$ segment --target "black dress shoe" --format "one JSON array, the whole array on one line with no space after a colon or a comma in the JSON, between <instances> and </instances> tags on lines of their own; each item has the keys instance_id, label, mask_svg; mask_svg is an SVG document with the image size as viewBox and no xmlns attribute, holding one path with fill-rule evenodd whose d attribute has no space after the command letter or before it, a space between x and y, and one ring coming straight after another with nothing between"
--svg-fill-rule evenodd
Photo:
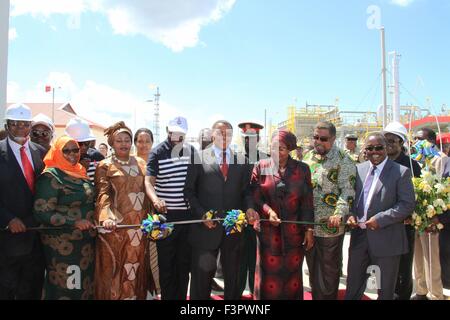
<instances>
[{"instance_id":1,"label":"black dress shoe","mask_svg":"<svg viewBox=\"0 0 450 320\"><path fill-rule=\"evenodd\" d=\"M414 295L411 299L412 300L429 300L427 296L425 295L419 295L418 294Z\"/></svg>"}]
</instances>

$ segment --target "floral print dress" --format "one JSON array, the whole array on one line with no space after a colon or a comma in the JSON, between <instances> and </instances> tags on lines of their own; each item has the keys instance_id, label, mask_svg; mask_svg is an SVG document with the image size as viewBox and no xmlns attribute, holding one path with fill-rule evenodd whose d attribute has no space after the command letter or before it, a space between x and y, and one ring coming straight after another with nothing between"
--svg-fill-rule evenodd
<instances>
[{"instance_id":1,"label":"floral print dress","mask_svg":"<svg viewBox=\"0 0 450 320\"><path fill-rule=\"evenodd\" d=\"M94 238L96 234L95 230L83 231L73 228L76 221L84 219L93 221L94 213L94 188L88 180L73 178L57 168L50 168L40 176L37 182L34 207L34 215L37 221L45 227L62 227L57 230L46 230L41 232L41 238L44 249L46 268L46 273L44 289L44 299L49 300L63 299L84 300L92 299L94 292L93 283L95 250L95 242Z\"/></svg>"},{"instance_id":2,"label":"floral print dress","mask_svg":"<svg viewBox=\"0 0 450 320\"><path fill-rule=\"evenodd\" d=\"M284 223L278 226L273 226L268 222L261 222L260 232L257 233L257 257L255 278L254 299L259 300L296 300L303 299L303 285L301 268L304 256L303 243L305 226L289 223ZM261 160L254 168L251 180L251 186L256 207L262 218L269 219L268 213L270 209L274 210L282 220L312 222L314 219L313 198L310 172L308 166L289 157L284 177L278 171L272 159Z\"/></svg>"}]
</instances>

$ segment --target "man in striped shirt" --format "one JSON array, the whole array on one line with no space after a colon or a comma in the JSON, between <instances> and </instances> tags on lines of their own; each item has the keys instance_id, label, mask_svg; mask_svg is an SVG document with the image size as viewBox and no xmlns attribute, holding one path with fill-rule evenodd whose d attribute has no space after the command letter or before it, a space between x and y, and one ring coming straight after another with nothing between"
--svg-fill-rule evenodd
<instances>
[{"instance_id":1,"label":"man in striped shirt","mask_svg":"<svg viewBox=\"0 0 450 320\"><path fill-rule=\"evenodd\" d=\"M154 207L156 213L164 214L169 222L192 219L190 207L183 193L186 179L188 164L193 160L195 149L184 142L188 127L186 119L182 117L176 117L170 121L166 129L168 135L167 139L151 151L147 167L147 176L145 182L146 192ZM191 248L187 241L189 225L176 225L171 235L165 239L157 241L157 245L161 294L161 300L185 300L189 279Z\"/></svg>"}]
</instances>

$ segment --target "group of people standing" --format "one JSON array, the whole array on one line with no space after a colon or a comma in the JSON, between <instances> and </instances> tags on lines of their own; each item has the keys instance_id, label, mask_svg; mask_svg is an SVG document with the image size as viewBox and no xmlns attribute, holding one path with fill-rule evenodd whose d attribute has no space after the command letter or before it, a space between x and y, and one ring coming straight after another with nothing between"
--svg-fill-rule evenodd
<instances>
[{"instance_id":1,"label":"group of people standing","mask_svg":"<svg viewBox=\"0 0 450 320\"><path fill-rule=\"evenodd\" d=\"M313 299L337 299L342 262L343 237L347 226L351 228L346 299L362 299L369 265L379 265L381 276L379 298L394 299L396 290L408 281L408 269L411 276L411 232L404 223L416 207L410 169L390 156L393 149L389 132L368 134L364 146L366 162L359 164L335 144L337 130L331 122L319 122L314 129L311 150L304 155L290 156L298 148L296 135L286 130L275 131L271 139L270 155L258 150L259 132L264 127L251 121L238 124L243 146L242 152L231 148L234 127L226 120L217 121L201 135L199 151L186 142L187 120L177 116L167 124L167 139L152 149L153 135L149 129L139 129L134 135L124 122L115 123L104 131L113 154L108 155L108 147L91 148L94 137L85 121L75 117L67 124L64 135L52 142L54 129L48 118L33 119L27 105L17 104L6 109L5 126L8 136L0 142L0 227L7 229L0 232L0 299L146 299L149 293L160 293L163 300L209 299L219 260L224 275L224 299L240 299L248 279L254 299L303 299L302 265L305 255L308 266ZM204 219L204 223L176 224L170 237L155 242L147 240L139 227L122 227L137 225L151 213L163 214L168 223L194 219ZM206 218L211 211L215 218L224 218L230 210L243 210L249 224L243 231L229 234L216 222ZM136 148L135 154L131 153L133 142ZM29 229L40 226L39 231Z\"/></svg>"}]
</instances>

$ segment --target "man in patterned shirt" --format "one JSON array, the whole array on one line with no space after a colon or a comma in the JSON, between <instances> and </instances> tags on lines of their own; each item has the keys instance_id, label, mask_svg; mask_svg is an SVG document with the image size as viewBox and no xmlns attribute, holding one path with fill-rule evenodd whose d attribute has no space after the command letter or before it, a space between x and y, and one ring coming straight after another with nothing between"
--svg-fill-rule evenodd
<instances>
[{"instance_id":1,"label":"man in patterned shirt","mask_svg":"<svg viewBox=\"0 0 450 320\"><path fill-rule=\"evenodd\" d=\"M327 226L316 226L314 230L315 245L306 255L310 276L310 282L313 300L336 300L337 298L342 257L342 249L345 230L344 226L334 227L342 223L344 216L348 215L350 207L355 197L354 185L356 176L356 166L346 152L335 146L336 134L336 127L331 122L320 122L315 126L313 138L315 148L306 154L303 161L309 165L312 175L314 202L315 222L327 223Z\"/></svg>"}]
</instances>

